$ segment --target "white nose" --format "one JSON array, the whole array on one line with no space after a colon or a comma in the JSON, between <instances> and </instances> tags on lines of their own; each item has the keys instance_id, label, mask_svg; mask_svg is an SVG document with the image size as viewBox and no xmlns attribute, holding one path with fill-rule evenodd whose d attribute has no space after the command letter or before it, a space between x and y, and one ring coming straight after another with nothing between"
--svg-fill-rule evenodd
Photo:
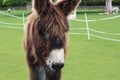
<instances>
[{"instance_id":1,"label":"white nose","mask_svg":"<svg viewBox=\"0 0 120 80\"><path fill-rule=\"evenodd\" d=\"M60 70L64 65L64 49L62 47L61 49L57 49L53 50L52 51L49 55L49 56L46 60L46 64L52 69L56 70Z\"/></svg>"}]
</instances>

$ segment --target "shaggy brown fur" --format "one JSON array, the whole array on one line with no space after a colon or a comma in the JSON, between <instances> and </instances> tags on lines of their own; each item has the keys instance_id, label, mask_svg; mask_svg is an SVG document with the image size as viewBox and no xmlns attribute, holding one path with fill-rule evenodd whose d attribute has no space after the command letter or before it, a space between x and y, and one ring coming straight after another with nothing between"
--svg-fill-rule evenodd
<instances>
[{"instance_id":1,"label":"shaggy brown fur","mask_svg":"<svg viewBox=\"0 0 120 80\"><path fill-rule=\"evenodd\" d=\"M28 17L25 29L24 36L24 49L26 53L26 58L28 65L30 76L30 80L60 80L61 71L52 74L48 71L46 71L46 66L45 59L49 56L50 52L54 49L57 49L64 48L64 53L66 57L67 52L68 42L68 38L69 24L67 18L67 17L76 7L80 0L60 0L55 3L54 3L50 0L33 0L33 11ZM46 76L45 78L42 76Z\"/></svg>"}]
</instances>

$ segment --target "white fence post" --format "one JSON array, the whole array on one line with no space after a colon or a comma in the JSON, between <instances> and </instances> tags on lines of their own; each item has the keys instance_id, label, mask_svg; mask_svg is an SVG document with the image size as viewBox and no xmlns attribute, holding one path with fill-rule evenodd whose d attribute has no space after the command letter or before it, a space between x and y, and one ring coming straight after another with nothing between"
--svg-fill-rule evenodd
<instances>
[{"instance_id":1,"label":"white fence post","mask_svg":"<svg viewBox=\"0 0 120 80\"><path fill-rule=\"evenodd\" d=\"M86 25L88 37L88 40L90 40L90 33L89 29L88 20L87 13L85 13L85 15Z\"/></svg>"},{"instance_id":2,"label":"white fence post","mask_svg":"<svg viewBox=\"0 0 120 80\"><path fill-rule=\"evenodd\" d=\"M25 24L25 16L23 12L22 16L23 14L23 28Z\"/></svg>"}]
</instances>

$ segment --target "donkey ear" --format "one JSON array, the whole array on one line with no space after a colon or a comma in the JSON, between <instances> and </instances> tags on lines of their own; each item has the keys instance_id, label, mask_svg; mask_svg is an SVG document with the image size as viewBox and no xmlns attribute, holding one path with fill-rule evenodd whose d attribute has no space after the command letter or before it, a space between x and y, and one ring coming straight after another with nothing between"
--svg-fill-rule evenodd
<instances>
[{"instance_id":1,"label":"donkey ear","mask_svg":"<svg viewBox=\"0 0 120 80\"><path fill-rule=\"evenodd\" d=\"M57 2L57 6L59 6L60 10L63 12L65 16L67 16L77 7L80 2L80 0L62 0Z\"/></svg>"},{"instance_id":2,"label":"donkey ear","mask_svg":"<svg viewBox=\"0 0 120 80\"><path fill-rule=\"evenodd\" d=\"M35 10L39 13L43 11L47 10L47 8L48 8L50 4L50 0L32 0L32 6L33 10Z\"/></svg>"}]
</instances>

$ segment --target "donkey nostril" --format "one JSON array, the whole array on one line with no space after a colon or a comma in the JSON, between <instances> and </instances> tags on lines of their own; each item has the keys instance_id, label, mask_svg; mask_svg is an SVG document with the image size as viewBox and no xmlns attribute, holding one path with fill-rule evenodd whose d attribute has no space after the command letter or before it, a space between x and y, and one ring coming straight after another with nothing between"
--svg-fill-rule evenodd
<instances>
[{"instance_id":1,"label":"donkey nostril","mask_svg":"<svg viewBox=\"0 0 120 80\"><path fill-rule=\"evenodd\" d=\"M52 66L53 69L58 70L59 70L64 67L64 63L53 63Z\"/></svg>"}]
</instances>

